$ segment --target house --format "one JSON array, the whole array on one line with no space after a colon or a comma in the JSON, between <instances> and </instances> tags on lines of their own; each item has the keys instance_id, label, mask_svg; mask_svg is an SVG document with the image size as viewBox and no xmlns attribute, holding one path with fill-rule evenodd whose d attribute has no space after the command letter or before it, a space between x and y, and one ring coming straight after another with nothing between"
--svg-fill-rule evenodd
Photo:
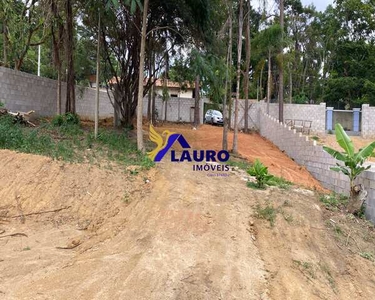
<instances>
[{"instance_id":1,"label":"house","mask_svg":"<svg viewBox=\"0 0 375 300\"><path fill-rule=\"evenodd\" d=\"M195 98L195 85L188 82L186 82L181 85L180 83L169 80L167 80L166 85L170 97L191 98ZM164 80L162 79L157 79L155 83L154 88L156 95L162 97L163 95Z\"/></svg>"},{"instance_id":2,"label":"house","mask_svg":"<svg viewBox=\"0 0 375 300\"><path fill-rule=\"evenodd\" d=\"M195 83L191 84L187 81L182 84L167 79L166 82L166 86L170 98L195 98ZM164 79L157 79L155 82L154 87L154 91L156 95L157 96L162 97L163 95L164 83ZM113 77L113 78L109 80L109 84L112 85L116 84L117 82L115 77ZM147 83L147 79L145 80L144 81L144 87Z\"/></svg>"}]
</instances>

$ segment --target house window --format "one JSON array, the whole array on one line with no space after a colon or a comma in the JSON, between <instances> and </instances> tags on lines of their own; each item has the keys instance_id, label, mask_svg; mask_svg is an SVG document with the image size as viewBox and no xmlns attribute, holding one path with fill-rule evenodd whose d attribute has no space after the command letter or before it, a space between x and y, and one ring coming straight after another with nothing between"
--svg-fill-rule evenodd
<instances>
[{"instance_id":1,"label":"house window","mask_svg":"<svg viewBox=\"0 0 375 300\"><path fill-rule=\"evenodd\" d=\"M176 94L171 94L171 97L173 97L177 98L179 96Z\"/></svg>"},{"instance_id":2,"label":"house window","mask_svg":"<svg viewBox=\"0 0 375 300\"><path fill-rule=\"evenodd\" d=\"M195 98L195 89L193 89L192 92L192 98L196 99Z\"/></svg>"}]
</instances>

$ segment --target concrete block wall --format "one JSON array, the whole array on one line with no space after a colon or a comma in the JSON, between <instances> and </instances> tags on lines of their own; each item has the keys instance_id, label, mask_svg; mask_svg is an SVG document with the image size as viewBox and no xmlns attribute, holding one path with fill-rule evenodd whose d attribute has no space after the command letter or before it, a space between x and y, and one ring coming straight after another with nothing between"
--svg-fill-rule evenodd
<instances>
[{"instance_id":1,"label":"concrete block wall","mask_svg":"<svg viewBox=\"0 0 375 300\"><path fill-rule=\"evenodd\" d=\"M326 103L314 104L292 104L284 103L284 119L291 119L308 120L312 122L311 132L316 133L324 134L326 125ZM278 111L279 113L278 103L270 103L269 108L269 115L275 118L278 118ZM267 103L263 100L258 103L262 112L266 113L267 109Z\"/></svg>"},{"instance_id":2,"label":"concrete block wall","mask_svg":"<svg viewBox=\"0 0 375 300\"><path fill-rule=\"evenodd\" d=\"M37 116L52 116L56 114L57 110L57 81L50 79L2 67L0 67L0 102L4 102L9 110L26 112L31 110L35 111ZM91 88L80 87L76 87L76 109L78 114L82 117L93 120L94 116L95 100L96 90ZM106 91L100 91L100 105L99 109L101 118L112 117L114 114L114 110ZM66 84L62 82L62 111L64 111L66 95Z\"/></svg>"},{"instance_id":3,"label":"concrete block wall","mask_svg":"<svg viewBox=\"0 0 375 300\"><path fill-rule=\"evenodd\" d=\"M272 142L299 164L303 166L326 188L341 194L349 194L349 179L344 175L330 170L330 167L335 166L337 161L324 151L322 146L316 144L316 141L311 140L287 126L278 122L277 119L260 111L259 125L260 123L260 134ZM362 183L368 192L368 198L366 204L366 216L375 224L375 166L364 172L357 180L357 183Z\"/></svg>"},{"instance_id":4,"label":"concrete block wall","mask_svg":"<svg viewBox=\"0 0 375 300\"><path fill-rule=\"evenodd\" d=\"M161 97L157 96L155 99L155 107L158 115L157 119L161 121L165 119L165 105L167 105L167 121L174 122L181 122L190 123L194 121L194 116L195 98L186 98L178 97L180 98L172 97L165 103ZM147 96L144 98L143 115L147 117L148 102L148 98ZM200 102L200 122L203 123L203 103L205 100L203 97Z\"/></svg>"},{"instance_id":5,"label":"concrete block wall","mask_svg":"<svg viewBox=\"0 0 375 300\"><path fill-rule=\"evenodd\" d=\"M362 107L362 116L361 133L362 137L367 138L375 138L375 107L370 107L369 104L363 104Z\"/></svg>"}]
</instances>

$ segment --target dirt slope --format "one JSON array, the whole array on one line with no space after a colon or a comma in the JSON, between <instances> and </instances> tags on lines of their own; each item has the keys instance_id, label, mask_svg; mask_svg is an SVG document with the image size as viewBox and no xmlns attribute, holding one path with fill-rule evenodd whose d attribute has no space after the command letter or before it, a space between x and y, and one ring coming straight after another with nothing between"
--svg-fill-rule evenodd
<instances>
[{"instance_id":1,"label":"dirt slope","mask_svg":"<svg viewBox=\"0 0 375 300\"><path fill-rule=\"evenodd\" d=\"M142 174L136 179L109 171L75 165L63 165L45 158L6 151L1 151L0 160L2 171L0 177L0 195L2 212L9 216L19 214L19 209L25 214L70 205L71 208L58 213L33 216L26 216L24 225L19 218L1 226L7 233L22 232L29 236L0 239L1 274L0 289L0 299L68 299L73 295L78 299L259 299L265 283L263 265L247 229L251 210L248 205L251 190L239 188L238 177L214 178L191 171L191 165L160 165L156 174ZM74 241L83 243L76 248L70 250L56 249L55 246L69 246ZM76 224L92 220L87 231L78 230ZM129 196L129 204L124 203L121 198L126 190ZM142 177L149 177L152 182L145 184ZM17 200L21 208L17 209ZM138 184L140 190L135 190Z\"/></svg>"},{"instance_id":2,"label":"dirt slope","mask_svg":"<svg viewBox=\"0 0 375 300\"><path fill-rule=\"evenodd\" d=\"M240 132L238 136L239 154L253 163L257 158L267 166L273 175L280 176L295 183L312 189L323 190L321 185L305 168L300 166L273 144L269 141L262 137L257 133L247 134ZM165 123L167 124L156 128L160 132L166 129L175 132L182 133L192 147L199 149L210 150L208 149L222 150L222 137L223 131L222 127L207 125L202 125L196 130L192 130L191 125L179 125L172 123ZM229 132L228 137L228 146L231 150L233 139L233 132Z\"/></svg>"},{"instance_id":3,"label":"dirt slope","mask_svg":"<svg viewBox=\"0 0 375 300\"><path fill-rule=\"evenodd\" d=\"M0 150L0 299L195 299L372 299L375 292L374 263L359 256L359 252L370 253L374 251L375 234L372 227L337 213L328 212L320 205L314 192L293 187L289 190L270 189L265 191L255 191L246 187L243 173L231 173L229 177L211 177L202 172L193 172L189 164L162 163L151 171L141 172L136 176L115 170L100 169L89 165L64 164L42 157ZM275 224L272 228L268 221L257 218L259 206L271 205L277 211ZM29 213L42 212L66 207L59 212L28 215ZM15 233L23 233L28 236L4 237ZM9 218L18 215L25 217Z\"/></svg>"}]
</instances>

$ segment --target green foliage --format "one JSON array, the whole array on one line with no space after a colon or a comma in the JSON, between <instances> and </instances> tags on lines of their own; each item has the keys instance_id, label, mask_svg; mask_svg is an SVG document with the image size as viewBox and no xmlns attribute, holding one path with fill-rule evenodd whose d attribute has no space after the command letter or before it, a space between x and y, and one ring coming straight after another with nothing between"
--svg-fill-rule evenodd
<instances>
[{"instance_id":1,"label":"green foliage","mask_svg":"<svg viewBox=\"0 0 375 300\"><path fill-rule=\"evenodd\" d=\"M80 162L86 160L91 162L100 164L101 160L112 161L124 166L133 165L138 165L144 169L148 169L154 166L154 162L137 150L135 143L127 137L128 135L126 131L120 132L107 129L101 129L97 140L94 139L93 133L84 131L77 122L77 116L71 115L56 116L54 119L54 125L47 123L42 124L39 128L30 129L18 124L14 124L11 116L4 116L0 117L0 149L8 149L28 153L38 154L69 162Z\"/></svg>"},{"instance_id":2,"label":"green foliage","mask_svg":"<svg viewBox=\"0 0 375 300\"><path fill-rule=\"evenodd\" d=\"M264 219L270 222L270 225L273 227L275 223L277 214L277 210L271 205L266 205L264 208L262 207L258 204L255 211L256 213L256 217L262 219Z\"/></svg>"},{"instance_id":3,"label":"green foliage","mask_svg":"<svg viewBox=\"0 0 375 300\"><path fill-rule=\"evenodd\" d=\"M331 193L333 194L325 195L321 195L320 197L320 201L324 204L327 209L332 210L336 210L341 208L347 205L348 201L348 197L344 195L335 193Z\"/></svg>"},{"instance_id":4,"label":"green foliage","mask_svg":"<svg viewBox=\"0 0 375 300\"><path fill-rule=\"evenodd\" d=\"M4 103L0 102L0 108L5 106Z\"/></svg>"},{"instance_id":5,"label":"green foliage","mask_svg":"<svg viewBox=\"0 0 375 300\"><path fill-rule=\"evenodd\" d=\"M360 252L359 255L364 258L373 262L374 260L374 254L371 252Z\"/></svg>"},{"instance_id":6,"label":"green foliage","mask_svg":"<svg viewBox=\"0 0 375 300\"><path fill-rule=\"evenodd\" d=\"M264 188L265 184L269 182L273 177L273 176L268 173L268 168L261 163L257 158L253 166L246 172L250 175L255 177L257 182L257 187L260 188Z\"/></svg>"},{"instance_id":7,"label":"green foliage","mask_svg":"<svg viewBox=\"0 0 375 300\"><path fill-rule=\"evenodd\" d=\"M281 177L273 176L272 177L272 178L267 181L267 185L272 186L276 186L282 189L288 189L292 184L293 183Z\"/></svg>"},{"instance_id":8,"label":"green foliage","mask_svg":"<svg viewBox=\"0 0 375 300\"><path fill-rule=\"evenodd\" d=\"M227 161L226 164L233 167L238 167L240 169L244 170L248 170L252 165L248 161L244 160L233 160L231 159Z\"/></svg>"},{"instance_id":9,"label":"green foliage","mask_svg":"<svg viewBox=\"0 0 375 300\"><path fill-rule=\"evenodd\" d=\"M331 148L324 146L323 149L332 156L343 163L344 165L337 163L337 167L331 167L331 170L342 173L349 177L351 189L353 187L354 181L362 172L370 168L371 166L364 167L363 165L367 158L372 154L375 149L375 142L372 143L360 150L359 152L355 153L354 145L350 138L346 133L341 125L342 124L335 124L335 130L336 138L337 142L344 151L345 152L340 152Z\"/></svg>"}]
</instances>

